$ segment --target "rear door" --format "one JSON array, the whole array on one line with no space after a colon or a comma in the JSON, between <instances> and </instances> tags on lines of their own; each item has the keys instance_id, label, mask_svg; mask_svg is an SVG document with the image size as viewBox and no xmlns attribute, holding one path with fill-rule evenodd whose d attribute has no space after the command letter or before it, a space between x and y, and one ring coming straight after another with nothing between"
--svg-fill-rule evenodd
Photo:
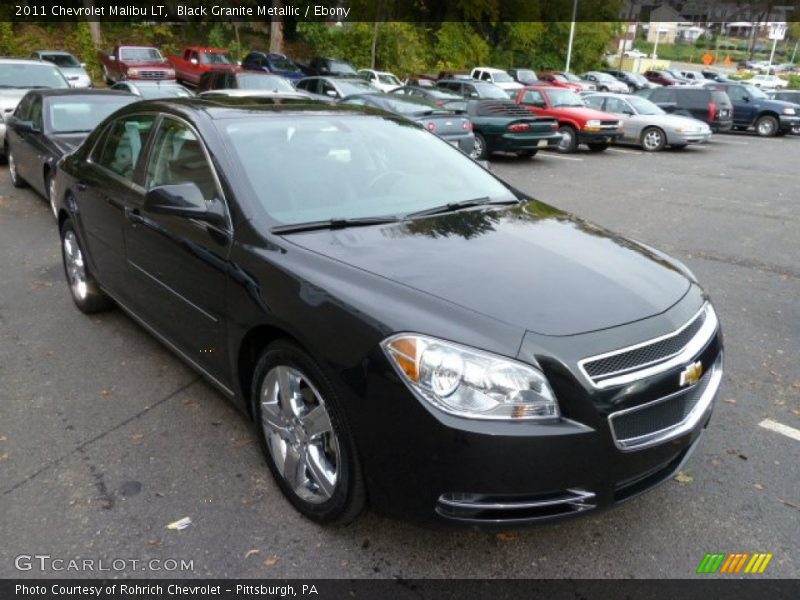
<instances>
[{"instance_id":1,"label":"rear door","mask_svg":"<svg viewBox=\"0 0 800 600\"><path fill-rule=\"evenodd\" d=\"M225 327L224 315L225 285L227 277L227 259L232 235L230 226L217 227L198 219L153 213L144 208L143 195L138 197L126 208L130 217L125 224L126 255L135 296L133 300L135 311L166 337L186 355L220 381L227 381L227 360L224 335ZM195 183L202 191L206 202L225 204L218 180L207 151L197 131L184 120L164 115L154 136L144 174L143 193L161 185Z\"/></svg>"},{"instance_id":2,"label":"rear door","mask_svg":"<svg viewBox=\"0 0 800 600\"><path fill-rule=\"evenodd\" d=\"M748 93L746 87L739 85L732 85L727 87L727 93L733 106L733 120L735 125L740 126L748 126L754 121L757 113L757 109L754 105L753 100Z\"/></svg>"}]
</instances>

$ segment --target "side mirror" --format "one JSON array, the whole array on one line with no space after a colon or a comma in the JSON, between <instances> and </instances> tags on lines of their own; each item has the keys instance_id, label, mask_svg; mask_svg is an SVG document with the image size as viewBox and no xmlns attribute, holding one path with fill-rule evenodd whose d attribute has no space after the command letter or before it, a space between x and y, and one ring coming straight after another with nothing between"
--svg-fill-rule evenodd
<instances>
[{"instance_id":1,"label":"side mirror","mask_svg":"<svg viewBox=\"0 0 800 600\"><path fill-rule=\"evenodd\" d=\"M336 91L334 90L327 90L326 93L327 96L334 98L338 97L338 95Z\"/></svg>"},{"instance_id":2,"label":"side mirror","mask_svg":"<svg viewBox=\"0 0 800 600\"><path fill-rule=\"evenodd\" d=\"M116 61L116 56L112 54L112 55L109 56L109 60L112 61Z\"/></svg>"},{"instance_id":3,"label":"side mirror","mask_svg":"<svg viewBox=\"0 0 800 600\"><path fill-rule=\"evenodd\" d=\"M22 121L15 117L11 116L6 118L7 124L19 133L40 133L40 129L35 125L33 121Z\"/></svg>"},{"instance_id":4,"label":"side mirror","mask_svg":"<svg viewBox=\"0 0 800 600\"><path fill-rule=\"evenodd\" d=\"M207 201L202 191L195 183L184 183L159 186L151 189L145 195L143 208L147 211L157 214L169 215L204 220L216 225L222 225L225 221L225 216L218 201Z\"/></svg>"},{"instance_id":5,"label":"side mirror","mask_svg":"<svg viewBox=\"0 0 800 600\"><path fill-rule=\"evenodd\" d=\"M190 62L193 65L197 65L198 63L198 59L196 58L192 58L191 57Z\"/></svg>"},{"instance_id":6,"label":"side mirror","mask_svg":"<svg viewBox=\"0 0 800 600\"><path fill-rule=\"evenodd\" d=\"M81 68L86 69L87 66L85 62L81 62L80 64Z\"/></svg>"}]
</instances>

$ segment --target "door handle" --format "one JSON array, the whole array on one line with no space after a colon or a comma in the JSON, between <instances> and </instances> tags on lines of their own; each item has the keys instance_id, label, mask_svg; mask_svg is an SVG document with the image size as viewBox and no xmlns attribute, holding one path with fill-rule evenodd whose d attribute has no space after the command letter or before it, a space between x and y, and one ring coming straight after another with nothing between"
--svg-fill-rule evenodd
<instances>
[{"instance_id":1,"label":"door handle","mask_svg":"<svg viewBox=\"0 0 800 600\"><path fill-rule=\"evenodd\" d=\"M144 222L144 218L142 217L138 208L125 207L124 211L125 217L133 224L140 224Z\"/></svg>"}]
</instances>

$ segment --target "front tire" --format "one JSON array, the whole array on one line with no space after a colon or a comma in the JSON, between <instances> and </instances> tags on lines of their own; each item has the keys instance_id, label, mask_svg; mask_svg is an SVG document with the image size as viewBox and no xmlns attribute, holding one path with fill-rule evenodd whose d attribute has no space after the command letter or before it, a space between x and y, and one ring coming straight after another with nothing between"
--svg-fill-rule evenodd
<instances>
[{"instance_id":1,"label":"front tire","mask_svg":"<svg viewBox=\"0 0 800 600\"><path fill-rule=\"evenodd\" d=\"M286 340L279 340L269 345L258 361L253 380L252 396L260 444L273 477L285 496L296 509L311 520L328 524L346 524L356 518L365 505L365 487L352 435L346 422L339 397L331 383L313 359L296 345Z\"/></svg>"},{"instance_id":2,"label":"front tire","mask_svg":"<svg viewBox=\"0 0 800 600\"><path fill-rule=\"evenodd\" d=\"M9 175L13 187L18 188L23 188L27 186L25 180L20 177L17 169L17 165L13 155L9 150L7 156Z\"/></svg>"},{"instance_id":3,"label":"front tire","mask_svg":"<svg viewBox=\"0 0 800 600\"><path fill-rule=\"evenodd\" d=\"M642 132L641 139L641 144L643 149L648 152L657 152L663 150L666 144L666 135L659 127L648 127Z\"/></svg>"},{"instance_id":4,"label":"front tire","mask_svg":"<svg viewBox=\"0 0 800 600\"><path fill-rule=\"evenodd\" d=\"M770 115L765 115L758 119L755 124L755 129L758 135L762 137L774 137L778 130L778 122L776 118Z\"/></svg>"},{"instance_id":5,"label":"front tire","mask_svg":"<svg viewBox=\"0 0 800 600\"><path fill-rule=\"evenodd\" d=\"M574 127L570 125L563 125L559 130L562 136L562 138L557 147L557 150L562 153L574 153L577 149L578 144L577 139L577 133Z\"/></svg>"},{"instance_id":6,"label":"front tire","mask_svg":"<svg viewBox=\"0 0 800 600\"><path fill-rule=\"evenodd\" d=\"M110 299L101 289L89 269L75 229L71 220L67 218L61 226L61 239L62 257L65 273L73 300L80 311L86 314L91 314L108 310L113 307L113 303Z\"/></svg>"}]
</instances>

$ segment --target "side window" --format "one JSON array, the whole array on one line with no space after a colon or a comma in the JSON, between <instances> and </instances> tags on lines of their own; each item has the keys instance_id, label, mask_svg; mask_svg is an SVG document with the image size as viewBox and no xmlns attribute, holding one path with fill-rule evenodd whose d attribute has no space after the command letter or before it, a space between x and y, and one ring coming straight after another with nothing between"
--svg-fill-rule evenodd
<instances>
[{"instance_id":1,"label":"side window","mask_svg":"<svg viewBox=\"0 0 800 600\"><path fill-rule=\"evenodd\" d=\"M491 74L488 72L482 72L480 79L486 81L491 81Z\"/></svg>"},{"instance_id":2,"label":"side window","mask_svg":"<svg viewBox=\"0 0 800 600\"><path fill-rule=\"evenodd\" d=\"M583 98L584 103L588 106L595 109L602 110L602 107L604 98L599 96L589 96Z\"/></svg>"},{"instance_id":3,"label":"side window","mask_svg":"<svg viewBox=\"0 0 800 600\"><path fill-rule=\"evenodd\" d=\"M623 114L630 111L626 103L617 98L610 97L606 98L605 110L608 112L618 114Z\"/></svg>"},{"instance_id":4,"label":"side window","mask_svg":"<svg viewBox=\"0 0 800 600\"><path fill-rule=\"evenodd\" d=\"M155 118L153 115L142 115L119 119L110 126L96 147L92 158L96 164L127 179L132 179L142 148L145 144L149 133L153 126Z\"/></svg>"},{"instance_id":5,"label":"side window","mask_svg":"<svg viewBox=\"0 0 800 600\"><path fill-rule=\"evenodd\" d=\"M154 187L173 184L194 183L202 190L204 199L211 201L218 196L213 172L207 160L200 141L191 129L177 121L168 118L163 121L157 133L150 159L146 171L145 186L148 190Z\"/></svg>"},{"instance_id":6,"label":"side window","mask_svg":"<svg viewBox=\"0 0 800 600\"><path fill-rule=\"evenodd\" d=\"M655 90L651 98L654 103L670 103L677 102L677 98L674 90L666 89L663 88Z\"/></svg>"},{"instance_id":7,"label":"side window","mask_svg":"<svg viewBox=\"0 0 800 600\"><path fill-rule=\"evenodd\" d=\"M30 112L27 120L31 121L35 127L41 130L43 126L43 113L42 98L37 96L33 98L30 107Z\"/></svg>"},{"instance_id":8,"label":"side window","mask_svg":"<svg viewBox=\"0 0 800 600\"><path fill-rule=\"evenodd\" d=\"M198 55L196 51L190 51L189 55L189 59L190 61L193 59L198 60Z\"/></svg>"},{"instance_id":9,"label":"side window","mask_svg":"<svg viewBox=\"0 0 800 600\"><path fill-rule=\"evenodd\" d=\"M33 100L32 96L28 95L19 103L16 109L13 114L20 120L25 121L29 120L30 108Z\"/></svg>"},{"instance_id":10,"label":"side window","mask_svg":"<svg viewBox=\"0 0 800 600\"><path fill-rule=\"evenodd\" d=\"M732 102L742 102L744 98L748 95L744 87L742 86L730 86L727 91L728 94Z\"/></svg>"},{"instance_id":11,"label":"side window","mask_svg":"<svg viewBox=\"0 0 800 600\"><path fill-rule=\"evenodd\" d=\"M534 104L543 102L542 94L538 91L534 90L527 90L524 94L522 100L524 104Z\"/></svg>"},{"instance_id":12,"label":"side window","mask_svg":"<svg viewBox=\"0 0 800 600\"><path fill-rule=\"evenodd\" d=\"M470 85L463 85L462 89L465 96L473 98L478 97L478 94L474 86Z\"/></svg>"},{"instance_id":13,"label":"side window","mask_svg":"<svg viewBox=\"0 0 800 600\"><path fill-rule=\"evenodd\" d=\"M320 93L324 95L328 95L328 92L333 91L337 95L334 97L339 97L339 95L336 91L333 85L332 85L327 81L322 80L318 83L320 83Z\"/></svg>"}]
</instances>

